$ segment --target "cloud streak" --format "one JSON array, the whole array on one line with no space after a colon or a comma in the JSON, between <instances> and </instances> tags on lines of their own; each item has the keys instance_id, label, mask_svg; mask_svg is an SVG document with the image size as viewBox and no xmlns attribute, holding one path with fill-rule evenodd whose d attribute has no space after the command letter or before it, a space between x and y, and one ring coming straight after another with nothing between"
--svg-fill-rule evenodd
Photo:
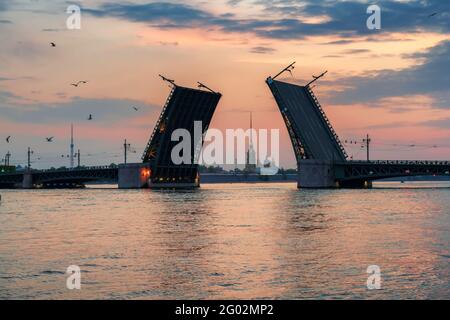
<instances>
[{"instance_id":1,"label":"cloud streak","mask_svg":"<svg viewBox=\"0 0 450 320\"><path fill-rule=\"evenodd\" d=\"M7 119L15 122L36 124L57 123L64 121L86 121L89 114L93 115L94 119L93 124L98 122L110 124L115 123L151 112L159 110L160 107L150 105L146 105L138 101L123 99L90 99L77 97L67 102L61 103L45 104L41 103L29 104L14 103L13 100L17 99L17 97L7 92L0 92L0 113L3 119ZM132 109L132 106L140 106L139 114Z\"/></svg>"},{"instance_id":2,"label":"cloud streak","mask_svg":"<svg viewBox=\"0 0 450 320\"><path fill-rule=\"evenodd\" d=\"M297 1L280 1L258 1L274 19L261 18L257 19L240 19L228 13L218 15L199 8L179 3L152 2L143 4L121 3L106 3L95 9L89 8L83 11L98 17L113 17L134 22L145 23L153 27L164 29L197 28L216 28L223 32L246 33L252 33L260 37L275 39L302 39L308 36L317 35L336 35L347 37L375 34L366 28L366 22L367 16L366 11L368 4L357 1L338 1L334 0L321 2L313 1L302 1L301 5L296 5ZM408 2L388 1L379 1L382 11L382 30L377 33L404 32L413 32L424 30L445 33L450 31L450 21L449 17L450 3L434 0L426 1L413 0ZM329 18L322 23L308 23L301 20L303 16L313 17L324 16ZM444 12L431 20L426 13L438 11ZM238 6L238 1L232 3Z\"/></svg>"},{"instance_id":3,"label":"cloud streak","mask_svg":"<svg viewBox=\"0 0 450 320\"><path fill-rule=\"evenodd\" d=\"M448 71L450 68L450 41L445 41L425 52L416 54L412 57L425 59L423 63L413 67L399 71L393 70L386 70L375 73L373 76L355 77L340 79L335 82L350 88L335 94L331 99L335 104L342 104L363 103L376 100L387 97L424 94L436 94L435 99L440 101L439 107L446 108L450 108L450 101L448 93L450 86L450 75Z\"/></svg>"},{"instance_id":4,"label":"cloud streak","mask_svg":"<svg viewBox=\"0 0 450 320\"><path fill-rule=\"evenodd\" d=\"M252 53L261 54L272 54L276 52L277 50L273 48L261 46L257 46L250 49L251 54Z\"/></svg>"}]
</instances>

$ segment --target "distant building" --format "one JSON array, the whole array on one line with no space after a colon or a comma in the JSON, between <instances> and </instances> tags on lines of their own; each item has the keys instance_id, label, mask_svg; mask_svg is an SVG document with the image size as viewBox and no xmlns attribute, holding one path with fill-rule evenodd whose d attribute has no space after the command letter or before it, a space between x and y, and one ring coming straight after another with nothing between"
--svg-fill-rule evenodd
<instances>
[{"instance_id":1,"label":"distant building","mask_svg":"<svg viewBox=\"0 0 450 320\"><path fill-rule=\"evenodd\" d=\"M253 146L253 133L252 118L252 114L250 111L250 133L249 144L249 148L247 152L245 168L244 171L247 173L256 173L256 153Z\"/></svg>"}]
</instances>

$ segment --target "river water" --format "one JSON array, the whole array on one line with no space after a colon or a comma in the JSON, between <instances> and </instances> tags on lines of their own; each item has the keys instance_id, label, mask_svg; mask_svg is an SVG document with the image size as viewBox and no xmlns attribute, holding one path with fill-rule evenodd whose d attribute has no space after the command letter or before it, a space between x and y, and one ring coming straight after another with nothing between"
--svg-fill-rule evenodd
<instances>
[{"instance_id":1,"label":"river water","mask_svg":"<svg viewBox=\"0 0 450 320\"><path fill-rule=\"evenodd\" d=\"M450 183L378 183L373 190L297 190L295 184L233 184L203 185L201 189L193 191L118 190L105 188L78 190L1 190L0 217L0 299L13 299L262 299L450 299ZM66 286L66 268L75 264L81 269L81 290L69 290ZM367 290L367 267L371 265L380 266L381 290Z\"/></svg>"}]
</instances>

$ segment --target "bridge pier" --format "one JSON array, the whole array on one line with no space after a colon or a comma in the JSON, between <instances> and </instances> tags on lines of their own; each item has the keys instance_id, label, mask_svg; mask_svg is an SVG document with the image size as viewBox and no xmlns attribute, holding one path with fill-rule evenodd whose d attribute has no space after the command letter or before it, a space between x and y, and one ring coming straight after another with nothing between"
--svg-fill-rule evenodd
<instances>
[{"instance_id":1,"label":"bridge pier","mask_svg":"<svg viewBox=\"0 0 450 320\"><path fill-rule=\"evenodd\" d=\"M316 189L327 188L338 188L361 189L372 189L372 181L364 179L344 180L339 179L343 175L342 168L330 161L320 160L301 160L298 166L298 188L312 188Z\"/></svg>"},{"instance_id":2,"label":"bridge pier","mask_svg":"<svg viewBox=\"0 0 450 320\"><path fill-rule=\"evenodd\" d=\"M334 165L331 161L321 160L301 160L298 166L298 188L337 188L338 186L336 182L334 169Z\"/></svg>"},{"instance_id":3,"label":"bridge pier","mask_svg":"<svg viewBox=\"0 0 450 320\"><path fill-rule=\"evenodd\" d=\"M136 163L132 164L125 164L119 165L118 174L118 185L119 189L134 189L149 188L149 179L151 174L151 170L149 164L145 163Z\"/></svg>"},{"instance_id":4,"label":"bridge pier","mask_svg":"<svg viewBox=\"0 0 450 320\"><path fill-rule=\"evenodd\" d=\"M32 189L34 187L33 182L33 176L31 172L25 172L23 175L22 188L25 189Z\"/></svg>"}]
</instances>

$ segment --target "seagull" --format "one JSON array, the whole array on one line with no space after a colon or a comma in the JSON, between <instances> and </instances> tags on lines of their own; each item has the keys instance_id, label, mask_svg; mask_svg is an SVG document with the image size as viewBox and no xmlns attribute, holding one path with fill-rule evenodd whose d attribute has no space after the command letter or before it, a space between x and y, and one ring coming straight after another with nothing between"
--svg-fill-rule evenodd
<instances>
[{"instance_id":1,"label":"seagull","mask_svg":"<svg viewBox=\"0 0 450 320\"><path fill-rule=\"evenodd\" d=\"M47 137L46 140L48 142L53 142L54 137Z\"/></svg>"},{"instance_id":2,"label":"seagull","mask_svg":"<svg viewBox=\"0 0 450 320\"><path fill-rule=\"evenodd\" d=\"M89 82L84 80L83 81L79 81L75 83L70 84L75 87L77 87L81 84L86 84Z\"/></svg>"},{"instance_id":3,"label":"seagull","mask_svg":"<svg viewBox=\"0 0 450 320\"><path fill-rule=\"evenodd\" d=\"M10 143L10 140L11 136L9 136L6 138L6 142L9 143Z\"/></svg>"},{"instance_id":4,"label":"seagull","mask_svg":"<svg viewBox=\"0 0 450 320\"><path fill-rule=\"evenodd\" d=\"M137 107L133 107L134 110L137 111L140 109Z\"/></svg>"},{"instance_id":5,"label":"seagull","mask_svg":"<svg viewBox=\"0 0 450 320\"><path fill-rule=\"evenodd\" d=\"M90 120L88 121L93 120L92 114L89 114L89 116L87 120Z\"/></svg>"},{"instance_id":6,"label":"seagull","mask_svg":"<svg viewBox=\"0 0 450 320\"><path fill-rule=\"evenodd\" d=\"M439 14L439 12L435 12L431 14L427 17L429 18L433 17Z\"/></svg>"},{"instance_id":7,"label":"seagull","mask_svg":"<svg viewBox=\"0 0 450 320\"><path fill-rule=\"evenodd\" d=\"M49 44L53 47L56 47L56 44L53 42L52 42Z\"/></svg>"}]
</instances>

